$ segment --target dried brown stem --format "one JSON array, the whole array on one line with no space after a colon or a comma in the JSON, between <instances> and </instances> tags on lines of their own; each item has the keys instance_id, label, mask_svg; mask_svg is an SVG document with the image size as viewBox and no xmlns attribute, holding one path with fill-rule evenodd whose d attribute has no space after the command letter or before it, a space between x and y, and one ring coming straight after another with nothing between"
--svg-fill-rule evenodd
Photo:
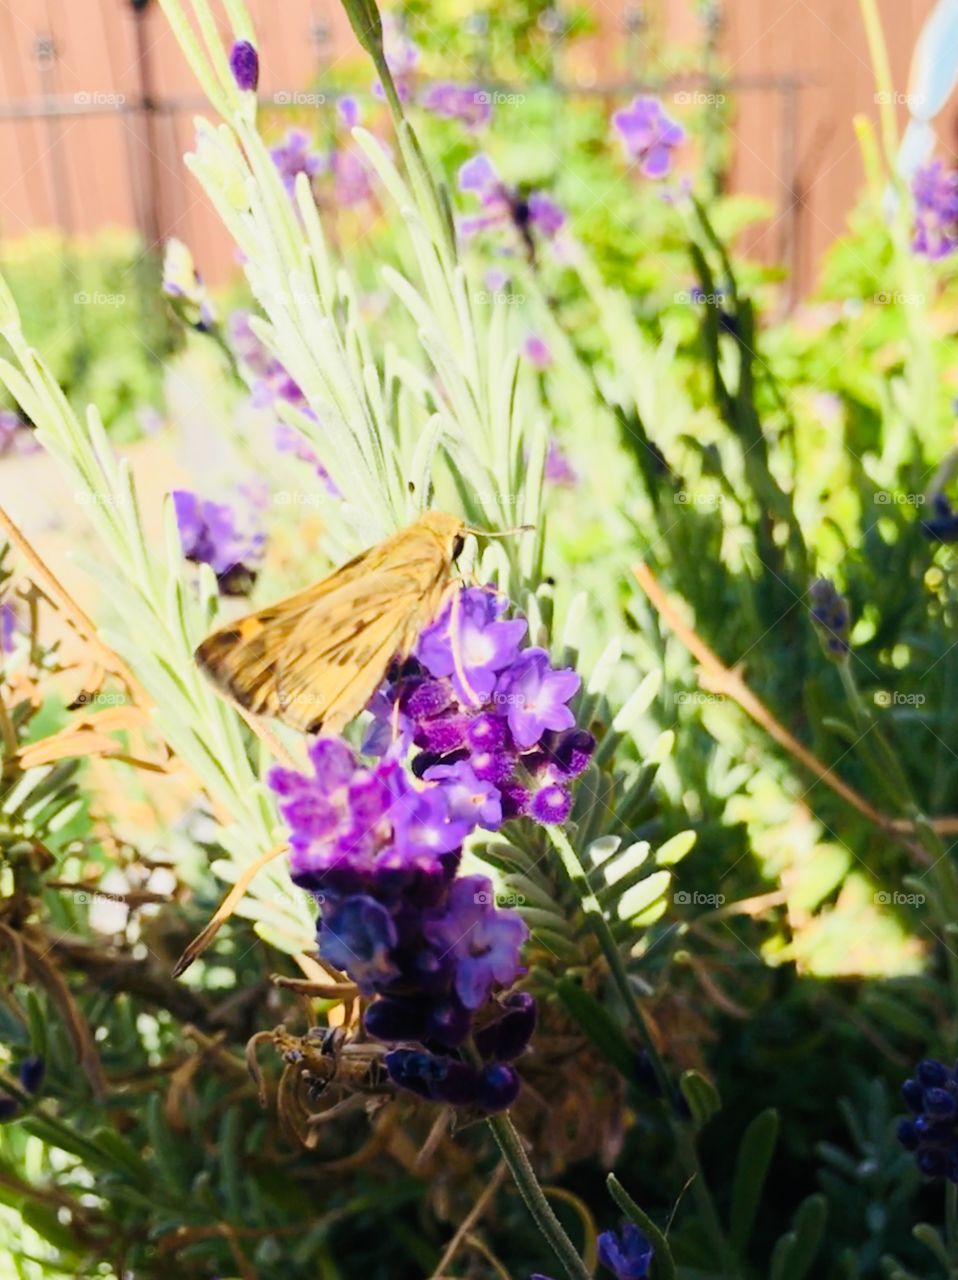
<instances>
[{"instance_id":1,"label":"dried brown stem","mask_svg":"<svg viewBox=\"0 0 958 1280\"><path fill-rule=\"evenodd\" d=\"M731 699L757 724L809 772L882 830L899 839L915 831L914 824L905 820L895 819L881 812L810 751L778 720L745 683L738 672L727 667L683 618L647 565L640 563L632 569L637 582L664 622L700 665L704 686ZM958 818L948 817L932 820L933 829L944 834L958 830ZM905 844L914 857L925 865L931 864L927 851L913 841L905 840Z\"/></svg>"}]
</instances>

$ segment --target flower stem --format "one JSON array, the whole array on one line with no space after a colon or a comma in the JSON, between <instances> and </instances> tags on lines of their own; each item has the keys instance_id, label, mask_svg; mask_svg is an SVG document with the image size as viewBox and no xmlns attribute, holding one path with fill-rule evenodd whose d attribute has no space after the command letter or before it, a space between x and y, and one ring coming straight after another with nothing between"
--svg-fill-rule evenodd
<instances>
[{"instance_id":1,"label":"flower stem","mask_svg":"<svg viewBox=\"0 0 958 1280\"><path fill-rule=\"evenodd\" d=\"M590 1273L549 1204L544 1194L526 1154L519 1136L507 1112L488 1117L487 1121L519 1191L536 1224L550 1245L570 1280L590 1280Z\"/></svg>"},{"instance_id":2,"label":"flower stem","mask_svg":"<svg viewBox=\"0 0 958 1280\"><path fill-rule=\"evenodd\" d=\"M671 1112L675 1089L634 992L619 949L600 905L594 894L579 856L561 827L551 826L546 829L578 896L582 907L610 968L611 974L631 1020L642 1040L666 1106L675 1138L679 1161L697 1206L702 1226L710 1240L725 1276L736 1276L738 1269L734 1255L727 1241L699 1162L692 1129Z\"/></svg>"}]
</instances>

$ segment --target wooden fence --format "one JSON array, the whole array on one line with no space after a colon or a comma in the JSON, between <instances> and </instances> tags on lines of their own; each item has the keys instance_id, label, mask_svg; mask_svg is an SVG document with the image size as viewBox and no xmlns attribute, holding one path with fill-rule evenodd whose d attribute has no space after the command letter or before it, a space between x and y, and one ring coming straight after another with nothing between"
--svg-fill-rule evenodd
<instances>
[{"instance_id":1,"label":"wooden fence","mask_svg":"<svg viewBox=\"0 0 958 1280\"><path fill-rule=\"evenodd\" d=\"M180 158L192 141L192 117L202 100L154 0L14 0L0 9L0 244L37 227L56 227L71 235L111 226L138 227L149 245L174 234L189 242L209 279L221 282L235 267L232 248ZM724 83L705 87L730 95L731 159L726 181L731 189L767 197L776 211L749 246L763 258L787 264L799 292L811 286L821 253L841 230L862 178L852 122L854 112L878 113L859 10L856 0L727 0L714 6L719 22L704 25L692 0L646 0L645 4L592 0L597 33L583 41L569 41L568 57L556 60L566 90L588 93L638 80L661 80L664 50L684 48L721 71ZM358 52L337 0L248 0L260 35L264 71L261 92L268 103L328 80ZM883 0L881 7L898 85L904 93L911 48L933 0ZM946 119L942 137L952 141L953 125Z\"/></svg>"}]
</instances>

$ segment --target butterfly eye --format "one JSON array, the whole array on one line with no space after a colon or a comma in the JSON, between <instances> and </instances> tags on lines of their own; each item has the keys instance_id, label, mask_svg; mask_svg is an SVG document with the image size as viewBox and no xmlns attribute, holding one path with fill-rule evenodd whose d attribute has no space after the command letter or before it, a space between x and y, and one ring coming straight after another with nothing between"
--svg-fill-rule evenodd
<instances>
[{"instance_id":1,"label":"butterfly eye","mask_svg":"<svg viewBox=\"0 0 958 1280\"><path fill-rule=\"evenodd\" d=\"M463 550L465 543L465 538L461 535L456 535L452 545L452 559L453 561L457 560Z\"/></svg>"}]
</instances>

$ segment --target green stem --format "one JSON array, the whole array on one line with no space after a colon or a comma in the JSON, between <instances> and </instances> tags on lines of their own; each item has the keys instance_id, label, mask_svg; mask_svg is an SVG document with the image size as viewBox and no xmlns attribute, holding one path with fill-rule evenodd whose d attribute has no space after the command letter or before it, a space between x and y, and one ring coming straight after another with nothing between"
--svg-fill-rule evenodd
<instances>
[{"instance_id":1,"label":"green stem","mask_svg":"<svg viewBox=\"0 0 958 1280\"><path fill-rule=\"evenodd\" d=\"M489 1116L487 1121L519 1191L536 1224L550 1245L570 1280L591 1280L590 1273L549 1204L536 1177L518 1134L507 1113Z\"/></svg>"},{"instance_id":2,"label":"green stem","mask_svg":"<svg viewBox=\"0 0 958 1280\"><path fill-rule=\"evenodd\" d=\"M675 1138L679 1161L696 1203L702 1224L726 1276L735 1276L738 1270L734 1255L727 1241L699 1162L692 1128L673 1114L672 1107L675 1088L653 1038L630 981L623 959L601 907L590 885L586 871L577 853L562 828L551 825L547 830L567 874L579 897L582 908L607 961L613 979L633 1025L641 1037L666 1106Z\"/></svg>"}]
</instances>

